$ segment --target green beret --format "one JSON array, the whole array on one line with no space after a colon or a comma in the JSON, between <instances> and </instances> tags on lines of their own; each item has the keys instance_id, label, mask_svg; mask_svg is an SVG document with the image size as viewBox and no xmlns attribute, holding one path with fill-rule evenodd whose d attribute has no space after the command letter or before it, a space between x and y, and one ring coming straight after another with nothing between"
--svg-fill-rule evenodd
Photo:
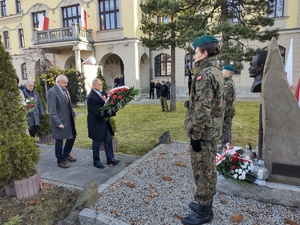
<instances>
[{"instance_id":1,"label":"green beret","mask_svg":"<svg viewBox=\"0 0 300 225\"><path fill-rule=\"evenodd\" d=\"M235 71L235 67L229 64L225 65L223 68L224 70L228 70L234 72Z\"/></svg>"},{"instance_id":2,"label":"green beret","mask_svg":"<svg viewBox=\"0 0 300 225\"><path fill-rule=\"evenodd\" d=\"M194 48L195 49L200 46L204 45L208 43L213 43L213 42L217 43L219 42L218 39L217 40L214 36L206 35L208 36L203 36L196 38L192 44Z\"/></svg>"}]
</instances>

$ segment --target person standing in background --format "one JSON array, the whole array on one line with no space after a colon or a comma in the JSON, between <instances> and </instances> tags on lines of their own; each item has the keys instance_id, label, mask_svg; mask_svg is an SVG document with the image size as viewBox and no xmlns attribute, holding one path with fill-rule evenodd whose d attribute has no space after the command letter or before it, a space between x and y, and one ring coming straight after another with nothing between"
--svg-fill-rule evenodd
<instances>
[{"instance_id":1,"label":"person standing in background","mask_svg":"<svg viewBox=\"0 0 300 225\"><path fill-rule=\"evenodd\" d=\"M56 84L48 91L47 96L47 103L51 126L51 131L52 135L55 140L55 153L57 160L58 166L62 168L67 168L71 166L65 161L67 160L73 162L77 160L70 155L75 141L76 135L75 121L76 115L73 109L73 107L68 90L66 88L68 84L68 78L62 74L56 77ZM64 147L63 144L64 138L66 139Z\"/></svg>"},{"instance_id":2,"label":"person standing in background","mask_svg":"<svg viewBox=\"0 0 300 225\"><path fill-rule=\"evenodd\" d=\"M190 138L191 150L191 161L195 184L196 184L196 191L194 195L195 202L191 202L189 206L193 213L181 219L181 222L185 225L198 225L211 222L213 219L213 212L212 207L214 195L216 194L217 173L216 166L216 161L217 145L221 135L222 129L222 124L224 116L224 79L221 72L217 56L220 52L219 40L212 36L202 36L195 39L192 45L195 50L195 54L193 58L195 63L196 73L192 82L188 107L186 112L185 127L187 134Z\"/></svg>"},{"instance_id":3,"label":"person standing in background","mask_svg":"<svg viewBox=\"0 0 300 225\"><path fill-rule=\"evenodd\" d=\"M172 85L170 81L169 80L168 78L167 81L165 84L168 88L167 99L168 100L170 100L171 84Z\"/></svg>"},{"instance_id":4,"label":"person standing in background","mask_svg":"<svg viewBox=\"0 0 300 225\"><path fill-rule=\"evenodd\" d=\"M151 80L150 84L149 99L154 99L154 93L155 85L154 80Z\"/></svg>"},{"instance_id":5,"label":"person standing in background","mask_svg":"<svg viewBox=\"0 0 300 225\"><path fill-rule=\"evenodd\" d=\"M231 144L232 132L231 133L232 124L232 120L235 115L236 110L235 109L234 103L236 95L235 86L232 76L234 74L235 68L234 66L228 64L224 66L222 72L224 79L224 89L225 109L224 120L222 128L222 134L221 138L222 144L222 148L226 148L228 142L229 143Z\"/></svg>"},{"instance_id":6,"label":"person standing in background","mask_svg":"<svg viewBox=\"0 0 300 225\"><path fill-rule=\"evenodd\" d=\"M161 92L160 87L161 89L161 84L158 79L155 85L157 98L158 100L160 98Z\"/></svg>"},{"instance_id":7,"label":"person standing in background","mask_svg":"<svg viewBox=\"0 0 300 225\"><path fill-rule=\"evenodd\" d=\"M161 101L162 112L167 112L168 110L167 98L168 92L168 88L165 84L165 81L162 81L160 89L161 89L160 101Z\"/></svg>"},{"instance_id":8,"label":"person standing in background","mask_svg":"<svg viewBox=\"0 0 300 225\"><path fill-rule=\"evenodd\" d=\"M36 104L33 109L32 111L27 113L27 120L29 127L29 133L31 137L35 137L37 133L40 122L40 118L44 117L45 113L41 101L40 97L38 93L34 91L34 82L32 81L27 81L26 84L26 89L25 87L22 91L24 95L25 99L25 100L32 97L33 98L35 98L36 102Z\"/></svg>"}]
</instances>

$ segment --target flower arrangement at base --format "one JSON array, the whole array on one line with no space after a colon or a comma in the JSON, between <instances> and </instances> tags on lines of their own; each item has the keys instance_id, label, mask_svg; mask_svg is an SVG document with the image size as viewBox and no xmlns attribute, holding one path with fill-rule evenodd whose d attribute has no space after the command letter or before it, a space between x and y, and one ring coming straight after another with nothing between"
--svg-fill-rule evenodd
<instances>
[{"instance_id":1,"label":"flower arrangement at base","mask_svg":"<svg viewBox=\"0 0 300 225\"><path fill-rule=\"evenodd\" d=\"M37 105L37 101L35 97L28 97L30 98L26 98L23 102L22 105L28 113L33 111L36 105Z\"/></svg>"},{"instance_id":2,"label":"flower arrangement at base","mask_svg":"<svg viewBox=\"0 0 300 225\"><path fill-rule=\"evenodd\" d=\"M244 158L242 158L243 153L243 149L239 148L241 149L235 150L230 150L226 151L222 154L217 154L216 158L216 162L217 170L218 174L222 175L226 178L229 178L234 180L240 183L254 183L256 177L253 172L253 166L252 161Z\"/></svg>"},{"instance_id":3,"label":"flower arrangement at base","mask_svg":"<svg viewBox=\"0 0 300 225\"><path fill-rule=\"evenodd\" d=\"M122 108L128 103L135 98L134 97L134 96L139 94L139 90L134 88L134 87L121 86L119 87L113 88L113 89L109 91L108 95L108 99L107 99L105 104L102 108L102 111L103 115L105 114L109 116L111 116L117 111Z\"/></svg>"}]
</instances>

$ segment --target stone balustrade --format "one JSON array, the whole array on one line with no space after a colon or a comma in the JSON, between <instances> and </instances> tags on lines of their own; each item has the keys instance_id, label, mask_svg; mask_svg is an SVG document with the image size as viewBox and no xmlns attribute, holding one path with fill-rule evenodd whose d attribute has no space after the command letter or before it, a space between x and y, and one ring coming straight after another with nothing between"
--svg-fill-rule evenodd
<instances>
[{"instance_id":1,"label":"stone balustrade","mask_svg":"<svg viewBox=\"0 0 300 225\"><path fill-rule=\"evenodd\" d=\"M73 23L71 27L69 27L53 29L42 31L35 30L34 33L34 45L53 43L69 41L74 41L91 42L93 41L92 36L92 30L90 29L86 30L80 27L78 23Z\"/></svg>"}]
</instances>

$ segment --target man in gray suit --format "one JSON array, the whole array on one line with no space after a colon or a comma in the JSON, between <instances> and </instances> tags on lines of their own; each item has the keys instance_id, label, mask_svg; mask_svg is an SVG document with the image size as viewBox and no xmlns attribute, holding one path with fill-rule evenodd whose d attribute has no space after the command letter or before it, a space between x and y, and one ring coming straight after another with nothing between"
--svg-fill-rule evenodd
<instances>
[{"instance_id":1,"label":"man in gray suit","mask_svg":"<svg viewBox=\"0 0 300 225\"><path fill-rule=\"evenodd\" d=\"M56 77L56 85L49 89L47 96L47 100L48 110L50 117L52 135L55 140L55 153L59 167L64 168L68 168L70 165L65 160L72 162L77 160L70 155L71 150L72 150L76 135L75 122L75 117L76 117L71 101L69 93L66 87L68 83L68 78L63 74ZM66 139L65 145L63 147L63 140Z\"/></svg>"}]
</instances>

